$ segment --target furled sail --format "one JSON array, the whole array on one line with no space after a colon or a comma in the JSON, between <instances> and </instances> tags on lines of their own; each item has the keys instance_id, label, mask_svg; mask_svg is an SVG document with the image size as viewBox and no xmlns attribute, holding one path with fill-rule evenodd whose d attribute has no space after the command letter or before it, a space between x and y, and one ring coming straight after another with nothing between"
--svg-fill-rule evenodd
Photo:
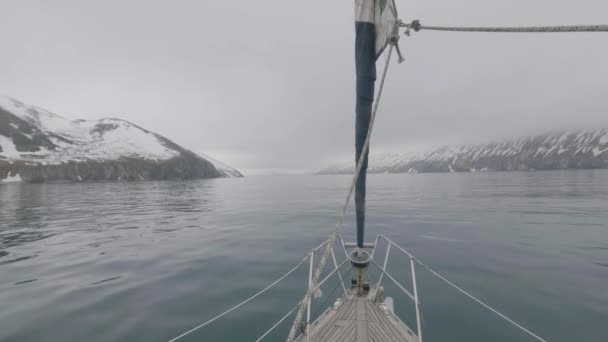
<instances>
[{"instance_id":1,"label":"furled sail","mask_svg":"<svg viewBox=\"0 0 608 342\"><path fill-rule=\"evenodd\" d=\"M365 214L366 180L368 161L368 153L362 154L363 149L369 128L374 97L376 74L376 61L388 44L393 32L397 18L397 11L393 0L355 0L355 27L356 31L355 48L356 76L356 132L355 141L357 165L362 157L362 165L355 189L355 203L357 227L357 245L363 248L364 236Z\"/></svg>"}]
</instances>

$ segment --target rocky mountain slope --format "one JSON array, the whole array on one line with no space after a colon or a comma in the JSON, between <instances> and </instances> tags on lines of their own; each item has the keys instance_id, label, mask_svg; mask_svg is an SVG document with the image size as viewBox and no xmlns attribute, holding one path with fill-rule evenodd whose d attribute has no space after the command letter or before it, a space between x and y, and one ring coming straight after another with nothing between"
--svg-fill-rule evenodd
<instances>
[{"instance_id":1,"label":"rocky mountain slope","mask_svg":"<svg viewBox=\"0 0 608 342\"><path fill-rule=\"evenodd\" d=\"M0 182L13 181L41 182L50 181L128 180L211 178L242 176L239 172L222 164L216 164L176 144L164 137L124 120L112 118L91 121L81 120L70 120L36 107L27 105L11 98L0 97Z\"/></svg>"},{"instance_id":2,"label":"rocky mountain slope","mask_svg":"<svg viewBox=\"0 0 608 342\"><path fill-rule=\"evenodd\" d=\"M452 146L445 146L429 150L425 152L416 152L399 154L371 155L369 172L376 173L472 172L481 171L547 170L558 169L583 169L608 168L608 129L599 130L567 131L522 138L508 141L474 145ZM332 165L320 171L321 174L331 174L352 173L354 169L354 161Z\"/></svg>"}]
</instances>

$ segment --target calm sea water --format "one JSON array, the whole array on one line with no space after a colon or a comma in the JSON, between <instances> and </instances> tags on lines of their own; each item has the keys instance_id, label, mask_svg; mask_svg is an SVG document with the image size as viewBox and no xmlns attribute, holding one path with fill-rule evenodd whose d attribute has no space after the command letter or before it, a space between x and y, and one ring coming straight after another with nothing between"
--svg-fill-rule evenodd
<instances>
[{"instance_id":1,"label":"calm sea water","mask_svg":"<svg viewBox=\"0 0 608 342\"><path fill-rule=\"evenodd\" d=\"M346 176L295 176L183 181L120 183L0 184L0 341L165 341L241 301L295 265L308 250L324 240L333 228L350 179ZM391 175L374 175L369 178L368 240L380 232L390 237L449 278L550 341L608 341L608 171L569 171L555 172ZM532 341L529 337L419 269L419 289L423 304L426 341ZM274 290L183 341L230 341L255 340L301 298L305 290L307 266ZM413 322L411 304L388 284L386 289L394 295L397 309L407 322ZM388 268L406 282L407 260L395 254ZM313 312L337 295L335 281L327 284L324 295L313 307ZM289 324L283 326L268 340L283 341ZM343 233L350 239L354 230L351 216Z\"/></svg>"}]
</instances>

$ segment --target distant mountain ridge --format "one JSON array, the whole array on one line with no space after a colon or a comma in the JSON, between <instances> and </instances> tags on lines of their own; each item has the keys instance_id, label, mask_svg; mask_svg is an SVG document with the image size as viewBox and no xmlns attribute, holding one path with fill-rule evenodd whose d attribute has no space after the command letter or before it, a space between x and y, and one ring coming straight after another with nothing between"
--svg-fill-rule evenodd
<instances>
[{"instance_id":1,"label":"distant mountain ridge","mask_svg":"<svg viewBox=\"0 0 608 342\"><path fill-rule=\"evenodd\" d=\"M183 179L229 177L242 177L239 172L222 164L217 166L212 162L178 145L166 138L127 121L115 118L106 118L98 120L70 120L37 107L31 106L11 98L0 97L0 181L19 180L34 182L57 181L114 180Z\"/></svg>"},{"instance_id":2,"label":"distant mountain ridge","mask_svg":"<svg viewBox=\"0 0 608 342\"><path fill-rule=\"evenodd\" d=\"M589 169L608 168L608 129L594 130L566 131L521 138L513 140L483 144L476 144L457 146L445 146L429 150L425 152L416 152L396 154L371 155L370 160L369 173L408 173L502 171L570 169ZM330 165L317 173L322 174L339 174L352 173L354 169L354 161Z\"/></svg>"}]
</instances>

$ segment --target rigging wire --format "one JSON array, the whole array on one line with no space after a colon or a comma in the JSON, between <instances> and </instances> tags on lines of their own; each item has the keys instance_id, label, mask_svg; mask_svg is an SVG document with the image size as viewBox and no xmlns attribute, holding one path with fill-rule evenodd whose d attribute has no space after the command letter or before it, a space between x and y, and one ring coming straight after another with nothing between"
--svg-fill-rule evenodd
<instances>
[{"instance_id":1,"label":"rigging wire","mask_svg":"<svg viewBox=\"0 0 608 342\"><path fill-rule=\"evenodd\" d=\"M332 248L339 234L340 229L343 225L351 200L353 192L361 171L363 164L365 158L359 158L359 162L352 180L349 191L342 209L341 215L330 238L330 242L326 246L324 252L314 273L313 278L313 284L317 283L320 277L321 272L324 268L326 262ZM364 156L368 151L376 115L378 110L391 57L395 44L391 43L387 55L380 84L378 90L378 95L375 101L365 142L362 150L360 156ZM293 341L297 332L297 328L302 321L308 300L314 294L310 291L307 291L298 311L289 334L287 341Z\"/></svg>"},{"instance_id":2,"label":"rigging wire","mask_svg":"<svg viewBox=\"0 0 608 342\"><path fill-rule=\"evenodd\" d=\"M295 311L302 302L299 302L274 325L272 327L256 340L256 342L261 341L265 337L279 325ZM325 300L312 315L311 317L315 317L321 310L327 302L343 282L339 280L337 284ZM351 273L354 268L351 267L349 271L343 276L346 277Z\"/></svg>"},{"instance_id":3,"label":"rigging wire","mask_svg":"<svg viewBox=\"0 0 608 342\"><path fill-rule=\"evenodd\" d=\"M256 338L256 342L260 342L278 326L283 322L297 309L300 304L300 303L295 304L292 309L287 313L269 329L262 335L257 339Z\"/></svg>"},{"instance_id":4,"label":"rigging wire","mask_svg":"<svg viewBox=\"0 0 608 342\"><path fill-rule=\"evenodd\" d=\"M297 309L301 302L296 303L292 308L289 312L288 312L278 321L275 324L256 340L256 342L260 342L262 340L284 321ZM332 291L326 300L319 308L316 313L312 316L314 317L319 312L321 307L325 305L327 301L339 286L341 282L342 281L339 281L336 287ZM346 276L350 274L352 272L353 268L352 268L344 275Z\"/></svg>"},{"instance_id":5,"label":"rigging wire","mask_svg":"<svg viewBox=\"0 0 608 342\"><path fill-rule=\"evenodd\" d=\"M336 285L333 289L327 296L327 297L324 302L319 305L317 309L311 316L312 317L316 317L319 313L331 298L335 291L339 288L341 284L343 284L339 279ZM349 270L343 277L347 278L350 275L354 268L352 266Z\"/></svg>"},{"instance_id":6,"label":"rigging wire","mask_svg":"<svg viewBox=\"0 0 608 342\"><path fill-rule=\"evenodd\" d=\"M485 308L491 311L516 327L530 335L532 337L542 342L547 342L546 340L540 337L523 326L482 301L469 293L446 278L428 266L418 259L414 258L417 263L429 271L429 272L437 277L466 296L473 300Z\"/></svg>"},{"instance_id":7,"label":"rigging wire","mask_svg":"<svg viewBox=\"0 0 608 342\"><path fill-rule=\"evenodd\" d=\"M547 26L511 27L469 27L447 26L429 26L421 25L418 19L409 24L399 22L399 26L406 28L406 34L409 35L410 30L418 31L423 30L465 32L544 33L577 32L608 32L608 25ZM317 284L331 250L345 221L346 213L349 207L354 189L362 168L364 158L360 158L345 202L342 209L341 215L338 221L316 269L313 276L313 285ZM274 286L299 268L310 255L310 253L293 268L281 277L249 298L211 319L168 341L174 342L191 333L209 324L248 303ZM414 260L434 275L487 309L493 312L538 340L543 342L547 342L521 325L499 312L459 287L419 260ZM362 157L369 149L369 145L374 123L382 93L392 52L396 45L390 44L376 100L374 104L366 139L361 153ZM317 286L313 286L307 292L303 300L301 301L277 323L270 329L272 330L281 323L299 307L295 320L292 326L288 341L292 341L303 316L308 301ZM264 334L258 341L265 336Z\"/></svg>"},{"instance_id":8,"label":"rigging wire","mask_svg":"<svg viewBox=\"0 0 608 342\"><path fill-rule=\"evenodd\" d=\"M174 342L211 323L222 317L246 304L252 300L259 296L277 284L295 271L309 258L311 254L309 253L294 267L282 276L266 287L250 297L229 309L209 320L193 328L168 341L170 342Z\"/></svg>"},{"instance_id":9,"label":"rigging wire","mask_svg":"<svg viewBox=\"0 0 608 342\"><path fill-rule=\"evenodd\" d=\"M579 32L608 32L608 25L577 25L555 26L526 26L504 27L471 27L449 26L430 26L422 25L419 20L415 20L410 23L400 23L399 26L404 27L409 30L411 29L417 32L421 30L446 31L459 32L478 32L509 33L556 33Z\"/></svg>"}]
</instances>

